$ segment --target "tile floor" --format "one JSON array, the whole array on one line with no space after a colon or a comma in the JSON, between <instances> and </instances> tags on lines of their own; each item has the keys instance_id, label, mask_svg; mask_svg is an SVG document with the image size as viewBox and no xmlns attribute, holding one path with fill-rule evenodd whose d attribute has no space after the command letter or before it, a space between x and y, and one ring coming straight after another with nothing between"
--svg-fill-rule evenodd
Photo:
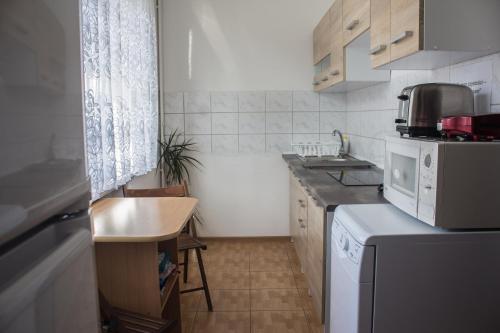
<instances>
[{"instance_id":1,"label":"tile floor","mask_svg":"<svg viewBox=\"0 0 500 333\"><path fill-rule=\"evenodd\" d=\"M239 239L207 240L208 250L202 253L215 312L208 312L203 291L181 295L181 307L184 333L226 333L250 332L255 333L279 333L284 332L295 333L316 333L323 332L323 328L313 312L311 300L307 293L305 277L300 271L300 266L292 243L286 238ZM202 286L195 257L191 255L188 284L181 283L181 289Z\"/></svg>"}]
</instances>

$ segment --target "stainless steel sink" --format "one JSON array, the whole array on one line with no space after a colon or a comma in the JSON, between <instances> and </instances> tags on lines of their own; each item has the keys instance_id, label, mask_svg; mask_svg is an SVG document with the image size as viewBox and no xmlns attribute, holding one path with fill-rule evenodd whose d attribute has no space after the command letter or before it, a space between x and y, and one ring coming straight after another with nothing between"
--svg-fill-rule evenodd
<instances>
[{"instance_id":1,"label":"stainless steel sink","mask_svg":"<svg viewBox=\"0 0 500 333\"><path fill-rule=\"evenodd\" d=\"M342 168L369 168L375 165L367 161L359 160L352 158L330 158L328 159L309 159L303 162L303 167L311 169L321 169Z\"/></svg>"}]
</instances>

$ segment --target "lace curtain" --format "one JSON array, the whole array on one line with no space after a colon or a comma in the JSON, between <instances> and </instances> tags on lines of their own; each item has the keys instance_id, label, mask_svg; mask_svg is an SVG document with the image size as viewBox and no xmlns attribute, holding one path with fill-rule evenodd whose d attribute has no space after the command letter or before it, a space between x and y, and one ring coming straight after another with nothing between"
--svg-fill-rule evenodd
<instances>
[{"instance_id":1,"label":"lace curtain","mask_svg":"<svg viewBox=\"0 0 500 333\"><path fill-rule=\"evenodd\" d=\"M158 81L155 0L82 0L82 24L85 114L87 159L88 170L91 182L93 199L98 198L103 192L114 189L130 180L132 176L145 174L157 165L158 114Z\"/></svg>"}]
</instances>

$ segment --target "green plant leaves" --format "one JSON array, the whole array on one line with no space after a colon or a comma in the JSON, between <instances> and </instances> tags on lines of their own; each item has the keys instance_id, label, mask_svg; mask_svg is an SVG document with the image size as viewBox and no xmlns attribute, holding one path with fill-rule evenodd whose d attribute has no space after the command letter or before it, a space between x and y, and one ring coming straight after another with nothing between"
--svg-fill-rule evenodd
<instances>
[{"instance_id":1,"label":"green plant leaves","mask_svg":"<svg viewBox=\"0 0 500 333\"><path fill-rule=\"evenodd\" d=\"M164 178L166 185L179 184L185 179L190 180L190 167L198 168L202 167L202 163L191 155L199 150L196 149L196 143L190 139L186 140L176 130L167 137L163 142L159 140L160 152L160 157L158 162L157 169L162 169Z\"/></svg>"}]
</instances>

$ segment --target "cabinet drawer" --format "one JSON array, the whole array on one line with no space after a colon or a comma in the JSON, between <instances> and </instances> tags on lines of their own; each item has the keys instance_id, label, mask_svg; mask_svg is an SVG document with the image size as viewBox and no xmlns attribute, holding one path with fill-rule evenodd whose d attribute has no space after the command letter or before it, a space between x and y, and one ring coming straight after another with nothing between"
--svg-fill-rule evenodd
<instances>
[{"instance_id":1,"label":"cabinet drawer","mask_svg":"<svg viewBox=\"0 0 500 333\"><path fill-rule=\"evenodd\" d=\"M423 24L422 20L423 14L423 0L391 0L391 28L390 47L391 61L410 55L422 49L422 39L421 28Z\"/></svg>"},{"instance_id":2,"label":"cabinet drawer","mask_svg":"<svg viewBox=\"0 0 500 333\"><path fill-rule=\"evenodd\" d=\"M370 0L344 0L342 12L343 12L343 36L344 46L348 44L357 37L368 29L370 28Z\"/></svg>"},{"instance_id":3,"label":"cabinet drawer","mask_svg":"<svg viewBox=\"0 0 500 333\"><path fill-rule=\"evenodd\" d=\"M389 63L391 59L390 52L391 46L390 42L391 36L391 0L378 0L375 5L371 6L371 16L370 39L371 39L370 46L371 63L373 68Z\"/></svg>"}]
</instances>

